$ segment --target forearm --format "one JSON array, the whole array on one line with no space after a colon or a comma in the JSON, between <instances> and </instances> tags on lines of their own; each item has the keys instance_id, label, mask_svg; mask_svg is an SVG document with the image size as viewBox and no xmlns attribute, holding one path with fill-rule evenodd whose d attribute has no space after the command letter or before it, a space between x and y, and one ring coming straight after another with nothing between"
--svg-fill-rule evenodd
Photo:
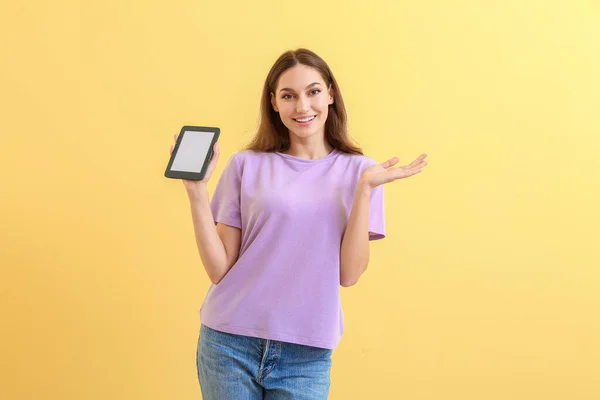
<instances>
[{"instance_id":1,"label":"forearm","mask_svg":"<svg viewBox=\"0 0 600 400\"><path fill-rule=\"evenodd\" d=\"M226 249L218 234L210 206L208 191L205 186L193 192L188 191L197 248L199 253L204 267L211 281L216 284L221 280L228 270Z\"/></svg>"},{"instance_id":2,"label":"forearm","mask_svg":"<svg viewBox=\"0 0 600 400\"><path fill-rule=\"evenodd\" d=\"M369 242L369 213L371 189L359 182L356 189L352 208L348 223L342 241L340 259L340 284L343 286L352 286L357 282L362 273L366 270L369 260L370 255Z\"/></svg>"}]
</instances>

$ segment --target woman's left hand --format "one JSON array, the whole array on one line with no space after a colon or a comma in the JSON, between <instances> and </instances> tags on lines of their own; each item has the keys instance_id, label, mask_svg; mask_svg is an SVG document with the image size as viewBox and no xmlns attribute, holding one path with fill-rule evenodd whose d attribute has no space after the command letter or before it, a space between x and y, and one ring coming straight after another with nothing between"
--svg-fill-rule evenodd
<instances>
[{"instance_id":1,"label":"woman's left hand","mask_svg":"<svg viewBox=\"0 0 600 400\"><path fill-rule=\"evenodd\" d=\"M364 170L360 179L361 183L371 189L372 189L382 184L409 177L419 173L428 164L425 160L428 154L422 154L410 164L398 167L391 168L399 162L399 157L394 157L382 163L371 166Z\"/></svg>"}]
</instances>

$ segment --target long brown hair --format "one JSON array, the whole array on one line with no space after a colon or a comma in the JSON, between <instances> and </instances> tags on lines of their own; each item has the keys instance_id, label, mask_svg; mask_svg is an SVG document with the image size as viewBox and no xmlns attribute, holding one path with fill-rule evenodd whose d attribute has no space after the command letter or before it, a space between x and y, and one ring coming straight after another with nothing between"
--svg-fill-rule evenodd
<instances>
[{"instance_id":1,"label":"long brown hair","mask_svg":"<svg viewBox=\"0 0 600 400\"><path fill-rule=\"evenodd\" d=\"M353 154L363 154L361 148L352 143L347 132L347 116L340 89L329 67L323 59L308 49L301 48L294 51L290 50L283 53L274 64L268 74L263 87L261 102L261 115L259 128L251 143L244 149L265 152L284 152L290 148L290 140L289 133L278 114L273 108L271 102L271 93L275 92L280 76L289 69L299 64L305 65L316 69L322 76L327 86L331 85L334 95L334 102L330 105L324 131L327 142L333 147L343 152Z\"/></svg>"}]
</instances>

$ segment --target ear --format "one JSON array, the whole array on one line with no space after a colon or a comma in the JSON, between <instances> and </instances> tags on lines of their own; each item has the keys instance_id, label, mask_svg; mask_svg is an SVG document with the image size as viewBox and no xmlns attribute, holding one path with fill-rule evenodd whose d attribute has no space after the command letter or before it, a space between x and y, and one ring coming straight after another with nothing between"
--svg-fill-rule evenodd
<instances>
[{"instance_id":1,"label":"ear","mask_svg":"<svg viewBox=\"0 0 600 400\"><path fill-rule=\"evenodd\" d=\"M270 94L270 96L271 104L275 112L279 112L276 104L276 100L274 95L271 91Z\"/></svg>"},{"instance_id":2,"label":"ear","mask_svg":"<svg viewBox=\"0 0 600 400\"><path fill-rule=\"evenodd\" d=\"M330 85L328 90L329 94L329 100L328 104L330 105L334 103L335 94L333 89L332 85Z\"/></svg>"}]
</instances>

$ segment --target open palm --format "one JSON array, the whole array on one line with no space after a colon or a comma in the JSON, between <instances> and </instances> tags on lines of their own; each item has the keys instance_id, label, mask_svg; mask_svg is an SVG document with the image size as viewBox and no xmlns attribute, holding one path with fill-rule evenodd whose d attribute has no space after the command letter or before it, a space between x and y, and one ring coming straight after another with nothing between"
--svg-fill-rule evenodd
<instances>
[{"instance_id":1,"label":"open palm","mask_svg":"<svg viewBox=\"0 0 600 400\"><path fill-rule=\"evenodd\" d=\"M425 160L428 154L422 154L410 164L398 167L392 167L399 162L399 157L394 157L382 163L376 164L364 170L361 176L361 180L372 188L374 188L382 184L409 177L419 173L428 164Z\"/></svg>"}]
</instances>

